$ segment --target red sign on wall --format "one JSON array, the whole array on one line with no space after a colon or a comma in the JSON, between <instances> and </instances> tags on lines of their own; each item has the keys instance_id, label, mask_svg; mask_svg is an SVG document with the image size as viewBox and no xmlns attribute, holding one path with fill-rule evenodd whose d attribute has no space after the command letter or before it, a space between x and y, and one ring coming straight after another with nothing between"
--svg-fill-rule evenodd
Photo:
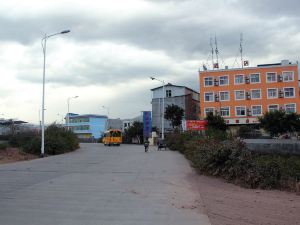
<instances>
[{"instance_id":1,"label":"red sign on wall","mask_svg":"<svg viewBox=\"0 0 300 225\"><path fill-rule=\"evenodd\" d=\"M206 130L206 127L208 122L205 120L187 120L186 123L186 129L189 130L199 131L200 130Z\"/></svg>"}]
</instances>

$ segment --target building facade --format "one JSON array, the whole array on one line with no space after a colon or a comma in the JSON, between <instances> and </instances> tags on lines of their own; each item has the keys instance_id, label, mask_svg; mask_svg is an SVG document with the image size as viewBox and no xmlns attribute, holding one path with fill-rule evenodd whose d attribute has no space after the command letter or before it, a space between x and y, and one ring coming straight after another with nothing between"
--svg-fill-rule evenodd
<instances>
[{"instance_id":1,"label":"building facade","mask_svg":"<svg viewBox=\"0 0 300 225\"><path fill-rule=\"evenodd\" d=\"M259 65L256 67L251 67L232 69L208 70L199 72L201 106L201 119L205 118L208 112L218 113L223 116L227 124L249 124L258 123L258 117L263 115L263 113L268 111L283 110L287 112L295 112L300 113L300 102L298 78L298 65L290 62L284 59L281 63Z\"/></svg>"},{"instance_id":2,"label":"building facade","mask_svg":"<svg viewBox=\"0 0 300 225\"><path fill-rule=\"evenodd\" d=\"M131 119L123 119L122 122L122 132L123 132L127 129L132 126L134 122L143 122L143 120L142 116L138 116L136 117L135 117Z\"/></svg>"},{"instance_id":3,"label":"building facade","mask_svg":"<svg viewBox=\"0 0 300 225\"><path fill-rule=\"evenodd\" d=\"M171 129L170 121L165 120L163 115L165 111L163 108L163 97L164 99L164 103L165 109L169 105L173 104L181 107L184 111L184 118L182 119L189 120L195 120L199 119L199 112L200 106L199 97L199 93L185 86L181 86L173 85L169 83L165 85L165 92L163 92L163 86L158 87L153 89L151 89L152 93L152 127L156 127L161 132L162 120L164 121L164 126L165 130Z\"/></svg>"},{"instance_id":4,"label":"building facade","mask_svg":"<svg viewBox=\"0 0 300 225\"><path fill-rule=\"evenodd\" d=\"M71 113L69 115L69 124L66 124L73 132L77 134L78 138L83 139L96 139L101 138L106 129L107 123L107 116L94 114L84 114L82 115ZM67 114L66 119L68 116Z\"/></svg>"}]
</instances>

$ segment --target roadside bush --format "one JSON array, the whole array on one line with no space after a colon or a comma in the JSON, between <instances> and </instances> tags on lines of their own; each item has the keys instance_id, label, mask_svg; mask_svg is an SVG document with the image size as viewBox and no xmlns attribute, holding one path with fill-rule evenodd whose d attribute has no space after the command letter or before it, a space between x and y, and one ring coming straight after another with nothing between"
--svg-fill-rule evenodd
<instances>
[{"instance_id":1,"label":"roadside bush","mask_svg":"<svg viewBox=\"0 0 300 225\"><path fill-rule=\"evenodd\" d=\"M5 150L8 146L8 144L6 143L0 143L0 150Z\"/></svg>"},{"instance_id":2,"label":"roadside bush","mask_svg":"<svg viewBox=\"0 0 300 225\"><path fill-rule=\"evenodd\" d=\"M271 189L271 188L295 190L300 181L300 156L263 155L250 152L245 146L243 142L235 138L229 137L225 140L206 135L194 135L190 134L174 134L167 137L167 145L171 148L176 150L177 149L187 157L191 161L193 166L200 172L209 175L222 177L228 181L239 184L245 187Z\"/></svg>"},{"instance_id":3,"label":"roadside bush","mask_svg":"<svg viewBox=\"0 0 300 225\"><path fill-rule=\"evenodd\" d=\"M53 155L60 154L68 152L73 151L79 147L79 141L76 135L72 132L63 127L59 126L54 123L46 128L45 133L45 154ZM10 142L13 146L22 148L26 152L33 154L40 154L41 146L41 138L39 134L34 133L30 132L22 133L16 135L11 138Z\"/></svg>"},{"instance_id":4,"label":"roadside bush","mask_svg":"<svg viewBox=\"0 0 300 225\"><path fill-rule=\"evenodd\" d=\"M242 125L242 127L241 125L237 131L237 136L243 138L258 138L262 136L261 132L258 130L256 130L253 126L249 125Z\"/></svg>"}]
</instances>

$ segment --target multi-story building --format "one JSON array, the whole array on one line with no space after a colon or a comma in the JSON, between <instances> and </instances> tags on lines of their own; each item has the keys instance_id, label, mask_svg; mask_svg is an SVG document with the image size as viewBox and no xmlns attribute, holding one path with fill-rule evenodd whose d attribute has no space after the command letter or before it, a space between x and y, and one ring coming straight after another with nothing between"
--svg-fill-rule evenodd
<instances>
[{"instance_id":1,"label":"multi-story building","mask_svg":"<svg viewBox=\"0 0 300 225\"><path fill-rule=\"evenodd\" d=\"M77 134L78 138L83 139L97 139L101 137L106 129L107 123L107 116L102 115L90 114L84 114L82 115L71 113L69 115L69 124L67 124L72 131ZM67 114L66 119L68 116Z\"/></svg>"},{"instance_id":2,"label":"multi-story building","mask_svg":"<svg viewBox=\"0 0 300 225\"><path fill-rule=\"evenodd\" d=\"M300 112L300 103L298 79L298 65L290 62L287 59L280 62L282 63L257 65L257 67L251 67L231 69L207 70L199 72L201 104L201 118L205 118L208 112L219 113L223 116L227 124L245 124L258 123L258 116L260 116L265 112L283 109L287 112Z\"/></svg>"},{"instance_id":3,"label":"multi-story building","mask_svg":"<svg viewBox=\"0 0 300 225\"><path fill-rule=\"evenodd\" d=\"M199 93L187 87L183 86L178 86L169 83L165 85L165 91L163 94L163 86L158 87L153 89L151 89L152 93L152 127L158 128L161 132L162 120L163 118L164 122L164 128L167 130L172 128L169 121L165 120L163 114L164 111L162 107L162 100L164 97L164 101L165 109L169 105L173 104L178 106L184 109L184 119L189 120L195 120L199 119L199 110L200 106L199 99Z\"/></svg>"},{"instance_id":4,"label":"multi-story building","mask_svg":"<svg viewBox=\"0 0 300 225\"><path fill-rule=\"evenodd\" d=\"M122 122L122 130L123 132L127 129L132 126L134 122L143 122L143 120L142 116L138 116L131 119L123 119Z\"/></svg>"}]
</instances>

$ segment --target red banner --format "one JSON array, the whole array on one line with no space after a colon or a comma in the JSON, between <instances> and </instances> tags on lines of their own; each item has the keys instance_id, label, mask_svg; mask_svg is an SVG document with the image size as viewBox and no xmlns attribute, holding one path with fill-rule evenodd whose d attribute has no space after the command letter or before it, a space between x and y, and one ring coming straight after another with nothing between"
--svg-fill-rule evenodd
<instances>
[{"instance_id":1,"label":"red banner","mask_svg":"<svg viewBox=\"0 0 300 225\"><path fill-rule=\"evenodd\" d=\"M206 130L206 126L208 122L205 120L187 120L186 123L186 129L189 130L193 130L197 131L202 130Z\"/></svg>"}]
</instances>

